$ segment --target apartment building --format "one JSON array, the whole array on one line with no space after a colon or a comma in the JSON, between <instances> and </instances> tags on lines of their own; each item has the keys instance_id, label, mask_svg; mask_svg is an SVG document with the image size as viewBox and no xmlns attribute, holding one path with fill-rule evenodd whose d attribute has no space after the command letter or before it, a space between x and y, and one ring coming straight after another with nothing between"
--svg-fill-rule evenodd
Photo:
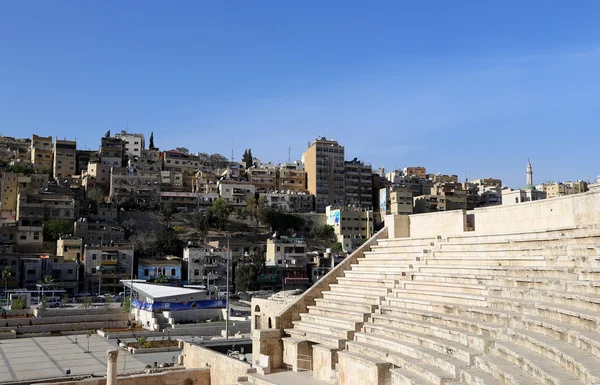
<instances>
[{"instance_id":1,"label":"apartment building","mask_svg":"<svg viewBox=\"0 0 600 385\"><path fill-rule=\"evenodd\" d=\"M36 285L47 276L51 277L53 281L52 286L60 290L65 290L68 294L73 295L77 293L79 273L79 264L74 261L66 261L61 257L52 257L44 254L40 256L32 258L23 259L23 285L25 289L32 290L38 290Z\"/></svg>"},{"instance_id":2,"label":"apartment building","mask_svg":"<svg viewBox=\"0 0 600 385\"><path fill-rule=\"evenodd\" d=\"M306 243L304 239L300 238L293 238L281 237L267 240L266 257L266 269L273 268L276 273L276 278L275 283L280 282L284 290L290 290L298 288L305 288L311 285L308 275L306 249Z\"/></svg>"},{"instance_id":3,"label":"apartment building","mask_svg":"<svg viewBox=\"0 0 600 385\"><path fill-rule=\"evenodd\" d=\"M204 170L200 170L196 172L194 182L193 192L197 192L203 194L210 194L214 193L218 194L218 184L219 177L217 173L213 171Z\"/></svg>"},{"instance_id":4,"label":"apartment building","mask_svg":"<svg viewBox=\"0 0 600 385\"><path fill-rule=\"evenodd\" d=\"M327 224L332 226L336 232L337 241L341 243L344 251L351 252L358 248L362 243L373 235L374 227L374 217L373 210L358 207L338 206L327 206L326 211L326 216Z\"/></svg>"},{"instance_id":5,"label":"apartment building","mask_svg":"<svg viewBox=\"0 0 600 385\"><path fill-rule=\"evenodd\" d=\"M371 165L361 162L355 158L351 161L344 161L344 175L345 197L344 204L358 207L371 208L373 207L373 194L372 189L373 185Z\"/></svg>"},{"instance_id":6,"label":"apartment building","mask_svg":"<svg viewBox=\"0 0 600 385\"><path fill-rule=\"evenodd\" d=\"M427 213L441 211L464 209L466 210L468 207L467 191L463 190L461 185L457 183L447 183L435 182L431 188L430 193L419 196L413 198L413 209L414 213Z\"/></svg>"},{"instance_id":7,"label":"apartment building","mask_svg":"<svg viewBox=\"0 0 600 385\"><path fill-rule=\"evenodd\" d=\"M314 211L315 199L314 195L305 193L283 192L274 191L274 192L259 193L260 197L264 200L266 206L281 212L296 213L308 213Z\"/></svg>"},{"instance_id":8,"label":"apartment building","mask_svg":"<svg viewBox=\"0 0 600 385\"><path fill-rule=\"evenodd\" d=\"M280 191L284 191L296 193L303 193L307 192L306 185L306 181L307 175L305 170L303 164L299 162L293 163L285 163L279 166L278 173L278 178L277 189Z\"/></svg>"},{"instance_id":9,"label":"apartment building","mask_svg":"<svg viewBox=\"0 0 600 385\"><path fill-rule=\"evenodd\" d=\"M118 242L122 242L125 238L125 234L123 228L116 222L97 220L90 220L87 218L79 218L74 224L74 236L82 238L84 244L108 244Z\"/></svg>"},{"instance_id":10,"label":"apartment building","mask_svg":"<svg viewBox=\"0 0 600 385\"><path fill-rule=\"evenodd\" d=\"M412 193L408 187L394 187L390 188L384 188L384 192L383 196L387 198L386 208L386 212L381 211L381 214L411 215L413 212L413 198Z\"/></svg>"},{"instance_id":11,"label":"apartment building","mask_svg":"<svg viewBox=\"0 0 600 385\"><path fill-rule=\"evenodd\" d=\"M254 185L257 192L267 192L276 190L278 186L277 182L278 174L277 169L273 165L269 166L265 166L261 167L253 166L246 170L246 174L248 178L248 181Z\"/></svg>"},{"instance_id":12,"label":"apartment building","mask_svg":"<svg viewBox=\"0 0 600 385\"><path fill-rule=\"evenodd\" d=\"M409 177L415 176L421 179L427 179L427 175L426 168L422 166L405 166L403 170L403 175Z\"/></svg>"},{"instance_id":13,"label":"apartment building","mask_svg":"<svg viewBox=\"0 0 600 385\"><path fill-rule=\"evenodd\" d=\"M123 202L128 201L139 203L151 203L160 201L161 178L159 170L147 171L128 168L119 168L113 167L110 174L110 189L109 194L111 201L119 204Z\"/></svg>"},{"instance_id":14,"label":"apartment building","mask_svg":"<svg viewBox=\"0 0 600 385\"><path fill-rule=\"evenodd\" d=\"M344 147L340 145L334 140L329 140L324 137L314 140L304 153L303 158L307 175L307 188L309 192L315 196L315 204L317 212L325 212L327 206L335 204L342 204L345 198L344 183Z\"/></svg>"},{"instance_id":15,"label":"apartment building","mask_svg":"<svg viewBox=\"0 0 600 385\"><path fill-rule=\"evenodd\" d=\"M99 154L101 162L106 165L114 167L122 167L125 154L125 142L119 138L109 137L102 137L101 141Z\"/></svg>"},{"instance_id":16,"label":"apartment building","mask_svg":"<svg viewBox=\"0 0 600 385\"><path fill-rule=\"evenodd\" d=\"M180 171L170 170L160 171L161 179L161 184L167 188L171 187L178 188L184 187L184 173Z\"/></svg>"},{"instance_id":17,"label":"apartment building","mask_svg":"<svg viewBox=\"0 0 600 385\"><path fill-rule=\"evenodd\" d=\"M128 166L139 171L149 171L154 170L161 171L163 166L162 163L162 158L161 154L159 150L142 150L141 154L129 155L128 158Z\"/></svg>"},{"instance_id":18,"label":"apartment building","mask_svg":"<svg viewBox=\"0 0 600 385\"><path fill-rule=\"evenodd\" d=\"M82 172L82 186L87 190L97 187L102 189L106 194L110 189L110 185L111 165L103 163L90 163L87 167L87 171Z\"/></svg>"},{"instance_id":19,"label":"apartment building","mask_svg":"<svg viewBox=\"0 0 600 385\"><path fill-rule=\"evenodd\" d=\"M76 145L76 141L62 140L55 139L53 147L53 174L54 178L59 178L63 176L69 176L77 173L76 166L76 156L77 152Z\"/></svg>"},{"instance_id":20,"label":"apartment building","mask_svg":"<svg viewBox=\"0 0 600 385\"><path fill-rule=\"evenodd\" d=\"M231 205L235 207L242 207L246 205L247 199L254 197L256 193L256 189L254 185L248 182L241 182L225 180L218 182L218 186L219 196L227 201Z\"/></svg>"},{"instance_id":21,"label":"apartment building","mask_svg":"<svg viewBox=\"0 0 600 385\"><path fill-rule=\"evenodd\" d=\"M57 242L57 248L56 255L61 258L65 261L74 261L79 262L82 260L83 250L83 240L82 238L69 235L62 235Z\"/></svg>"},{"instance_id":22,"label":"apartment building","mask_svg":"<svg viewBox=\"0 0 600 385\"><path fill-rule=\"evenodd\" d=\"M163 169L166 171L171 171L180 172L183 174L187 174L194 175L198 169L200 165L199 157L194 155L187 154L176 150L170 150L162 153L163 155Z\"/></svg>"},{"instance_id":23,"label":"apartment building","mask_svg":"<svg viewBox=\"0 0 600 385\"><path fill-rule=\"evenodd\" d=\"M145 141L144 134L129 133L125 130L122 130L121 132L114 135L114 137L123 141L125 149L125 153L130 156L140 156L145 148Z\"/></svg>"},{"instance_id":24,"label":"apartment building","mask_svg":"<svg viewBox=\"0 0 600 385\"><path fill-rule=\"evenodd\" d=\"M16 212L18 199L19 187L19 174L10 172L4 172L2 176L1 204L1 210L6 214L2 216L7 218L12 217L13 221L16 219Z\"/></svg>"},{"instance_id":25,"label":"apartment building","mask_svg":"<svg viewBox=\"0 0 600 385\"><path fill-rule=\"evenodd\" d=\"M93 246L85 245L84 251L85 290L90 292L99 293L109 292L115 294L122 291L121 279L130 279L133 267L134 259L134 247L130 244L118 244L109 246Z\"/></svg>"},{"instance_id":26,"label":"apartment building","mask_svg":"<svg viewBox=\"0 0 600 385\"><path fill-rule=\"evenodd\" d=\"M453 174L454 175L446 175L439 173L435 174L427 174L426 180L427 179L434 181L432 182L447 183L458 183L458 176Z\"/></svg>"},{"instance_id":27,"label":"apartment building","mask_svg":"<svg viewBox=\"0 0 600 385\"><path fill-rule=\"evenodd\" d=\"M168 283L177 284L181 282L182 278L182 262L179 258L171 257L167 257L163 259L140 259L138 263L137 278L153 282L160 279L164 279L168 281Z\"/></svg>"},{"instance_id":28,"label":"apartment building","mask_svg":"<svg viewBox=\"0 0 600 385\"><path fill-rule=\"evenodd\" d=\"M197 285L204 285L209 288L218 287L226 287L226 274L227 276L226 264L228 256L228 252L226 248L222 248L199 244L188 244L183 253L183 267L184 275L187 279L188 284ZM230 274L230 285L233 281L233 274ZM234 270L230 264L230 266L230 273Z\"/></svg>"},{"instance_id":29,"label":"apartment building","mask_svg":"<svg viewBox=\"0 0 600 385\"><path fill-rule=\"evenodd\" d=\"M32 136L30 148L31 162L35 171L38 172L47 172L53 169L53 156L52 137L43 137L33 134Z\"/></svg>"}]
</instances>

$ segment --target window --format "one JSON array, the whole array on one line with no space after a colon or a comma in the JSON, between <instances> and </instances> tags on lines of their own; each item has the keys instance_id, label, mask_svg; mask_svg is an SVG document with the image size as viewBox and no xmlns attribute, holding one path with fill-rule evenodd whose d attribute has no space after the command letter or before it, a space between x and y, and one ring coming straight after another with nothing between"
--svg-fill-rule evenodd
<instances>
[{"instance_id":1,"label":"window","mask_svg":"<svg viewBox=\"0 0 600 385\"><path fill-rule=\"evenodd\" d=\"M92 260L96 260L97 259L97 255L96 254L92 254Z\"/></svg>"},{"instance_id":2,"label":"window","mask_svg":"<svg viewBox=\"0 0 600 385\"><path fill-rule=\"evenodd\" d=\"M199 276L199 271L200 270L196 269L194 271L194 276Z\"/></svg>"},{"instance_id":3,"label":"window","mask_svg":"<svg viewBox=\"0 0 600 385\"><path fill-rule=\"evenodd\" d=\"M67 272L67 274L73 274L73 269L68 269Z\"/></svg>"},{"instance_id":4,"label":"window","mask_svg":"<svg viewBox=\"0 0 600 385\"><path fill-rule=\"evenodd\" d=\"M175 276L176 274L176 269L172 268L174 269L171 269L171 276Z\"/></svg>"},{"instance_id":5,"label":"window","mask_svg":"<svg viewBox=\"0 0 600 385\"><path fill-rule=\"evenodd\" d=\"M148 276L149 274L149 269L144 269L144 276Z\"/></svg>"},{"instance_id":6,"label":"window","mask_svg":"<svg viewBox=\"0 0 600 385\"><path fill-rule=\"evenodd\" d=\"M32 270L27 270L27 274L30 275L34 275L36 274L36 270L30 269Z\"/></svg>"}]
</instances>

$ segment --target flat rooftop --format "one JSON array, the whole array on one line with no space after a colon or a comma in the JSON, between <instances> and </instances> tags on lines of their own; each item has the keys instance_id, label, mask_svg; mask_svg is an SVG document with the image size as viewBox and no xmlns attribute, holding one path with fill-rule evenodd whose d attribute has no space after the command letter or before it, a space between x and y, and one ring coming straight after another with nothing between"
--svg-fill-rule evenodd
<instances>
[{"instance_id":1,"label":"flat rooftop","mask_svg":"<svg viewBox=\"0 0 600 385\"><path fill-rule=\"evenodd\" d=\"M96 334L92 335L89 340L90 353L86 353L88 341L86 335L77 335L77 344L74 335L12 339L8 340L2 340L0 344L0 383L49 378L65 376L66 369L71 369L71 375L87 375L92 374L106 376L106 350L117 348L114 340L108 340ZM118 358L118 374L138 372L144 369L148 363L143 362L121 349Z\"/></svg>"}]
</instances>

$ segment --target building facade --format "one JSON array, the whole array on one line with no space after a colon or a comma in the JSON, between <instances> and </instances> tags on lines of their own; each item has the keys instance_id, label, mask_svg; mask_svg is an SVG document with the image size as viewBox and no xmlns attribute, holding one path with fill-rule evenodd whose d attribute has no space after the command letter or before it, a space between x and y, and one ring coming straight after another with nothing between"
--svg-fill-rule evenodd
<instances>
[{"instance_id":1,"label":"building facade","mask_svg":"<svg viewBox=\"0 0 600 385\"><path fill-rule=\"evenodd\" d=\"M355 159L353 161L344 161L344 180L345 196L344 205L352 205L358 207L369 208L373 208L372 175L372 170L371 166Z\"/></svg>"},{"instance_id":2,"label":"building facade","mask_svg":"<svg viewBox=\"0 0 600 385\"><path fill-rule=\"evenodd\" d=\"M144 134L129 133L123 129L121 132L114 135L114 137L123 141L124 145L125 153L130 156L140 156L145 148L145 141Z\"/></svg>"},{"instance_id":3,"label":"building facade","mask_svg":"<svg viewBox=\"0 0 600 385\"><path fill-rule=\"evenodd\" d=\"M344 252L349 252L353 251L361 245L365 241L373 235L374 227L374 215L372 210L361 208L344 206L340 207L328 206L326 209L326 216L327 224L333 226L338 242L342 245Z\"/></svg>"},{"instance_id":4,"label":"building facade","mask_svg":"<svg viewBox=\"0 0 600 385\"><path fill-rule=\"evenodd\" d=\"M122 291L121 279L130 279L133 267L134 259L134 247L130 244L120 244L109 246L91 246L85 245L84 252L85 290L94 293L102 293L107 292L115 294Z\"/></svg>"},{"instance_id":5,"label":"building facade","mask_svg":"<svg viewBox=\"0 0 600 385\"><path fill-rule=\"evenodd\" d=\"M342 204L345 198L344 183L344 147L339 145L337 141L327 139L323 137L315 140L307 149L303 155L303 159L307 176L307 188L309 192L315 196L315 207L317 212L325 212L327 206L337 204Z\"/></svg>"},{"instance_id":6,"label":"building facade","mask_svg":"<svg viewBox=\"0 0 600 385\"><path fill-rule=\"evenodd\" d=\"M62 140L55 139L53 149L53 174L54 178L59 178L62 176L68 176L76 174L76 157L77 153L76 146L76 141Z\"/></svg>"},{"instance_id":7,"label":"building facade","mask_svg":"<svg viewBox=\"0 0 600 385\"><path fill-rule=\"evenodd\" d=\"M31 162L35 171L38 172L47 172L53 169L53 156L52 137L42 137L34 134L32 137L30 150L31 158Z\"/></svg>"}]
</instances>

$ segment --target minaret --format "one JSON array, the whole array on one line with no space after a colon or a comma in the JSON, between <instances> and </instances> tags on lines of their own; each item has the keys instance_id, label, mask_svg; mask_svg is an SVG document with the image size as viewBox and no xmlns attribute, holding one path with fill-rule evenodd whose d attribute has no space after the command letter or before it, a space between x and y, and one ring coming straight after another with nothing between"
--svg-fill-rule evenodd
<instances>
[{"instance_id":1,"label":"minaret","mask_svg":"<svg viewBox=\"0 0 600 385\"><path fill-rule=\"evenodd\" d=\"M526 180L526 185L533 185L533 173L532 166L528 158L528 162L526 172L526 176L527 182Z\"/></svg>"}]
</instances>

